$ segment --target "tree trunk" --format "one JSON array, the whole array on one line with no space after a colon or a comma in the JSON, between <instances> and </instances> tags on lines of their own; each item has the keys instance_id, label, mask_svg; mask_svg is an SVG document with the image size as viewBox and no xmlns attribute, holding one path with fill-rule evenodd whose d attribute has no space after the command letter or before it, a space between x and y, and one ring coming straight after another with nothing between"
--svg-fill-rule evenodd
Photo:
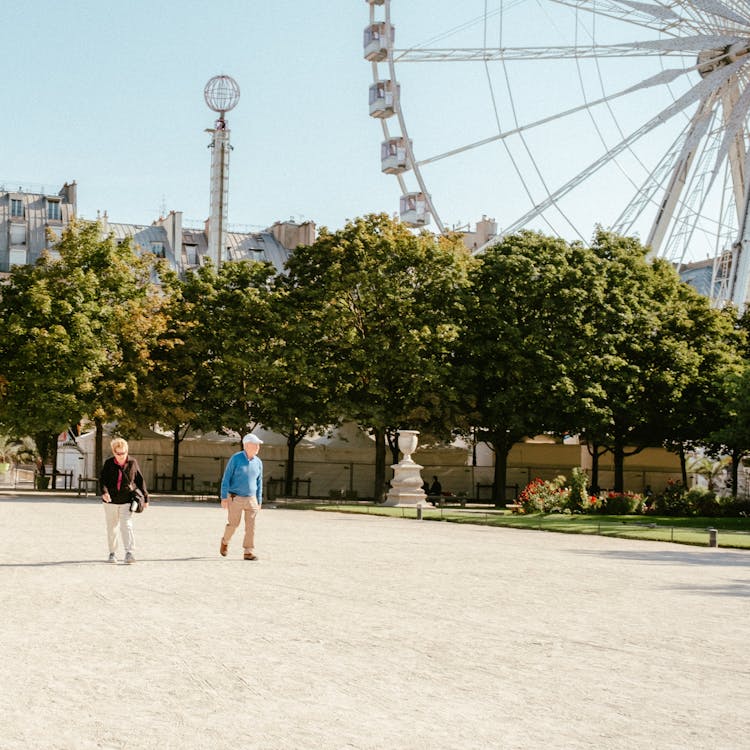
<instances>
[{"instance_id":1,"label":"tree trunk","mask_svg":"<svg viewBox=\"0 0 750 750\"><path fill-rule=\"evenodd\" d=\"M507 433L498 433L493 436L492 444L495 462L494 468L492 494L496 507L504 507L506 500L505 494L507 482L507 461L509 453L514 443L508 436Z\"/></svg>"},{"instance_id":2,"label":"tree trunk","mask_svg":"<svg viewBox=\"0 0 750 750\"><path fill-rule=\"evenodd\" d=\"M53 471L52 469L51 488L53 489L57 489L57 483L58 467L57 463L58 459L58 442L57 435L55 435L51 445L52 451L52 463Z\"/></svg>"},{"instance_id":3,"label":"tree trunk","mask_svg":"<svg viewBox=\"0 0 750 750\"><path fill-rule=\"evenodd\" d=\"M180 427L179 424L174 426L172 452L172 462L171 489L173 492L177 490L177 484L179 469L180 434Z\"/></svg>"},{"instance_id":4,"label":"tree trunk","mask_svg":"<svg viewBox=\"0 0 750 750\"><path fill-rule=\"evenodd\" d=\"M615 436L613 447L614 475L614 484L613 488L614 492L621 493L624 491L624 465L625 451L624 442L621 436Z\"/></svg>"},{"instance_id":5,"label":"tree trunk","mask_svg":"<svg viewBox=\"0 0 750 750\"><path fill-rule=\"evenodd\" d=\"M39 474L43 476L46 475L46 466L52 454L52 446L56 441L56 436L58 435L46 432L41 433L37 433L34 437L41 465L39 468Z\"/></svg>"},{"instance_id":6,"label":"tree trunk","mask_svg":"<svg viewBox=\"0 0 750 750\"><path fill-rule=\"evenodd\" d=\"M598 495L600 489L599 482L599 457L600 455L598 446L595 442L589 449L592 458L591 481L591 489L592 493Z\"/></svg>"},{"instance_id":7,"label":"tree trunk","mask_svg":"<svg viewBox=\"0 0 750 750\"><path fill-rule=\"evenodd\" d=\"M296 436L293 423L287 437L287 458L285 470L285 475L284 492L287 497L291 497L293 492L292 488L295 468L294 465L295 458Z\"/></svg>"},{"instance_id":8,"label":"tree trunk","mask_svg":"<svg viewBox=\"0 0 750 750\"><path fill-rule=\"evenodd\" d=\"M679 454L682 482L683 486L687 491L688 485L688 481L686 463L686 457L685 453L684 444L680 441L679 448Z\"/></svg>"},{"instance_id":9,"label":"tree trunk","mask_svg":"<svg viewBox=\"0 0 750 750\"><path fill-rule=\"evenodd\" d=\"M385 456L386 452L385 437L385 428L377 427L373 429L375 440L375 460L374 497L375 502L383 502L386 496L385 487Z\"/></svg>"}]
</instances>

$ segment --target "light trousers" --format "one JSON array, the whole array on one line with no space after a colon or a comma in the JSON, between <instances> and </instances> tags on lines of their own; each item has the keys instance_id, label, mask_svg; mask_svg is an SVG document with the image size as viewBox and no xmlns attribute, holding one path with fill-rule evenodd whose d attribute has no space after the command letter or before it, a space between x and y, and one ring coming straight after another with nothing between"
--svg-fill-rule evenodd
<instances>
[{"instance_id":1,"label":"light trousers","mask_svg":"<svg viewBox=\"0 0 750 750\"><path fill-rule=\"evenodd\" d=\"M237 529L244 513L245 525L245 532L243 542L244 553L254 553L254 544L255 522L260 507L255 496L237 496L233 498L230 496L227 503L228 519L222 540L227 545Z\"/></svg>"},{"instance_id":2,"label":"light trousers","mask_svg":"<svg viewBox=\"0 0 750 750\"><path fill-rule=\"evenodd\" d=\"M125 552L133 552L135 543L133 529L133 514L130 510L130 504L116 504L111 502L109 503L102 503L104 508L108 543L110 553L116 552L118 539L118 524L119 526L119 533Z\"/></svg>"}]
</instances>

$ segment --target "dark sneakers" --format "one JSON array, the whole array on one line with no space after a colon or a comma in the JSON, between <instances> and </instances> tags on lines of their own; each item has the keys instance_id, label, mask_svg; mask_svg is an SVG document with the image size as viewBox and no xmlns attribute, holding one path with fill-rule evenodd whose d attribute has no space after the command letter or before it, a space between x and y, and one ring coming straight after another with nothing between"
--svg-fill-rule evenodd
<instances>
[{"instance_id":1,"label":"dark sneakers","mask_svg":"<svg viewBox=\"0 0 750 750\"><path fill-rule=\"evenodd\" d=\"M226 556L227 554L228 547L226 543L222 540L220 544L220 552L221 556Z\"/></svg>"},{"instance_id":2,"label":"dark sneakers","mask_svg":"<svg viewBox=\"0 0 750 750\"><path fill-rule=\"evenodd\" d=\"M245 553L244 556L244 560L248 560L253 561L258 559L256 555L252 553Z\"/></svg>"}]
</instances>

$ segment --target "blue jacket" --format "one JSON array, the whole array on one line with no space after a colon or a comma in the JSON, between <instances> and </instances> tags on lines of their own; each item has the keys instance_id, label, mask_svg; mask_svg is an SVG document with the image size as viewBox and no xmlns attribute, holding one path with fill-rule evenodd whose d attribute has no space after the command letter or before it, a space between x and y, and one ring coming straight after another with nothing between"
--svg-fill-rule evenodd
<instances>
[{"instance_id":1,"label":"blue jacket","mask_svg":"<svg viewBox=\"0 0 750 750\"><path fill-rule=\"evenodd\" d=\"M220 498L225 499L231 494L243 496L256 496L258 503L262 503L263 466L261 459L256 456L249 460L244 450L236 453L231 457L225 469L220 490Z\"/></svg>"}]
</instances>

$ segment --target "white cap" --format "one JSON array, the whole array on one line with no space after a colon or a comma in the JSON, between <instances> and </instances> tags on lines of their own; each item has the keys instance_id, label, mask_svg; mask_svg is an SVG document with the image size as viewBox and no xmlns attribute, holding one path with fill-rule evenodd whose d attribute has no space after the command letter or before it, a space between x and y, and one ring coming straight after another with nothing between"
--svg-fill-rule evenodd
<instances>
[{"instance_id":1,"label":"white cap","mask_svg":"<svg viewBox=\"0 0 750 750\"><path fill-rule=\"evenodd\" d=\"M257 445L263 444L263 441L254 434L246 434L242 439L242 445L249 443L254 444L259 444Z\"/></svg>"}]
</instances>

